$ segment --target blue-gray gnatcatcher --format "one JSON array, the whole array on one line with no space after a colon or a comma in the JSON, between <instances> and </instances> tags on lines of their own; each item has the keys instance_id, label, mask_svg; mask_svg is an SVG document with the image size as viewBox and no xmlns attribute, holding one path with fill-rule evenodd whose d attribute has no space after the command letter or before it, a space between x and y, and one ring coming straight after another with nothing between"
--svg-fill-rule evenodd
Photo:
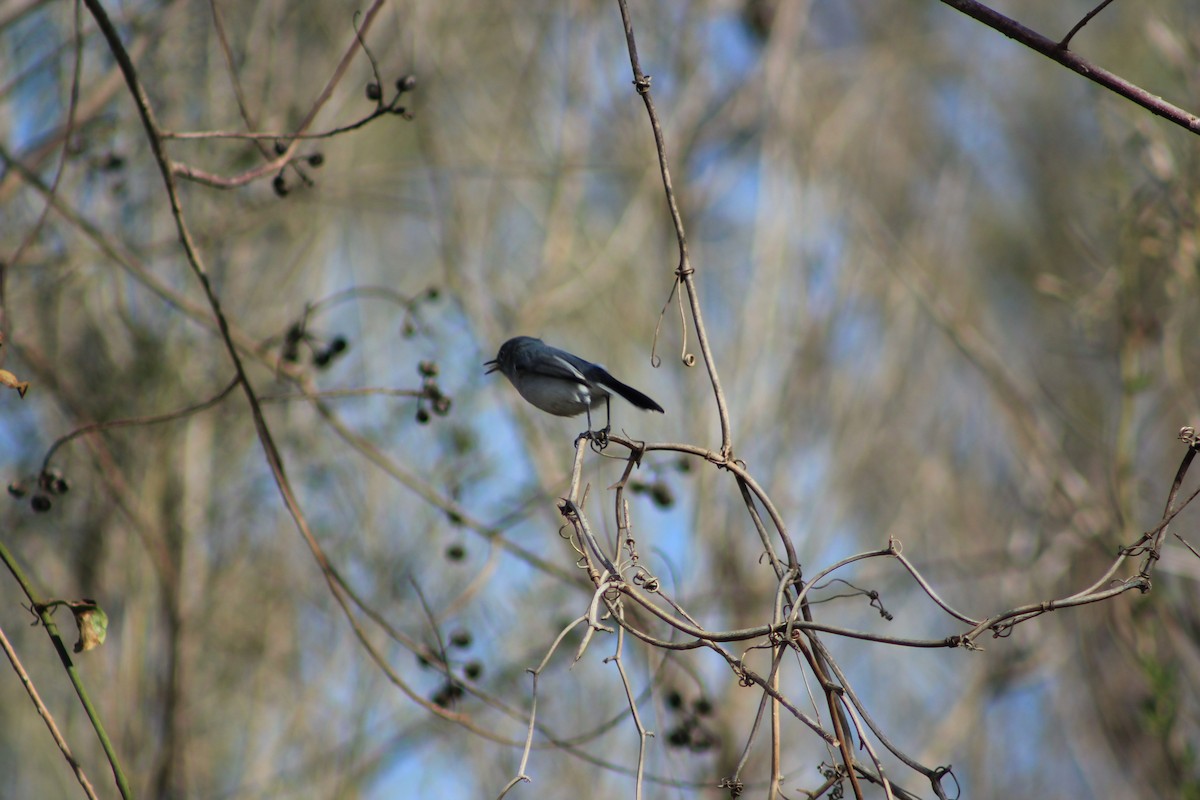
<instances>
[{"instance_id":1,"label":"blue-gray gnatcatcher","mask_svg":"<svg viewBox=\"0 0 1200 800\"><path fill-rule=\"evenodd\" d=\"M544 344L542 340L527 336L518 336L507 341L501 346L495 359L485 362L489 373L501 371L524 399L541 410L560 416L575 416L581 413L587 413L589 433L591 429L590 408L599 404L603 400L606 406L606 426L602 433L607 433L611 426L608 418L610 393L614 392L639 408L665 413L662 407L646 395L616 379L601 366L587 361L570 353Z\"/></svg>"}]
</instances>

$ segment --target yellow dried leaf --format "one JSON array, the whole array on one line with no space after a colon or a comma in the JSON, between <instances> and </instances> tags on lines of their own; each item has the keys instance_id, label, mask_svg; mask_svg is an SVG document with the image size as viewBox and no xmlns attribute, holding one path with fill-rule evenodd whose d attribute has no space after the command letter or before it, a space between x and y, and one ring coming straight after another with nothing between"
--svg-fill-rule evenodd
<instances>
[{"instance_id":1,"label":"yellow dried leaf","mask_svg":"<svg viewBox=\"0 0 1200 800\"><path fill-rule=\"evenodd\" d=\"M79 639L74 647L75 652L83 652L97 647L103 643L106 637L108 619L106 614L92 599L66 603L74 615L79 631Z\"/></svg>"},{"instance_id":2,"label":"yellow dried leaf","mask_svg":"<svg viewBox=\"0 0 1200 800\"><path fill-rule=\"evenodd\" d=\"M16 389L21 397L23 398L29 386L29 382L25 381L21 381L11 372L6 370L0 369L0 385L7 386Z\"/></svg>"}]
</instances>

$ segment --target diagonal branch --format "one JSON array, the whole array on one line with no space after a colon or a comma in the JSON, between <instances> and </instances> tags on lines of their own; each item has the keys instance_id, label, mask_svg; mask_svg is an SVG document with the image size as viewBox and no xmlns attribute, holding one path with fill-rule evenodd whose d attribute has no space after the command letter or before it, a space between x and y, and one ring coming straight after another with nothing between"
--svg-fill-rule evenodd
<instances>
[{"instance_id":1,"label":"diagonal branch","mask_svg":"<svg viewBox=\"0 0 1200 800\"><path fill-rule=\"evenodd\" d=\"M1121 77L1094 64L1066 48L1067 38L1061 43L1041 34L975 0L940 0L945 4L952 7L995 30L1141 106L1154 114L1170 121L1196 134L1200 134L1200 118L1170 103Z\"/></svg>"}]
</instances>

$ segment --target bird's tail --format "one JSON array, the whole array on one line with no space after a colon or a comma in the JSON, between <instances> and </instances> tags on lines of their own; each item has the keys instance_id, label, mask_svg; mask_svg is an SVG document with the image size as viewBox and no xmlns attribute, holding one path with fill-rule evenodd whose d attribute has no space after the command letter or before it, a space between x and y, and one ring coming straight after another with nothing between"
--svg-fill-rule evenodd
<instances>
[{"instance_id":1,"label":"bird's tail","mask_svg":"<svg viewBox=\"0 0 1200 800\"><path fill-rule=\"evenodd\" d=\"M665 413L664 409L655 401L641 392L621 382L605 372L604 378L600 383L618 394L634 406L646 410Z\"/></svg>"}]
</instances>

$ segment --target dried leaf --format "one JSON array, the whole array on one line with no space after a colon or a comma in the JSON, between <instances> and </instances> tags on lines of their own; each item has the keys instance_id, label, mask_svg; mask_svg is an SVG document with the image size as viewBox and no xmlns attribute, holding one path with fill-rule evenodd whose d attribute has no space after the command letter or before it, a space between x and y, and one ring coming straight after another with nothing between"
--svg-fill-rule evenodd
<instances>
[{"instance_id":1,"label":"dried leaf","mask_svg":"<svg viewBox=\"0 0 1200 800\"><path fill-rule=\"evenodd\" d=\"M80 638L74 646L74 651L78 653L96 648L104 642L106 637L108 621L106 613L92 600L85 599L80 601L67 603L75 618L79 631Z\"/></svg>"},{"instance_id":2,"label":"dried leaf","mask_svg":"<svg viewBox=\"0 0 1200 800\"><path fill-rule=\"evenodd\" d=\"M7 386L16 389L21 397L23 398L29 386L29 382L18 380L16 376L11 372L6 370L0 369L0 385Z\"/></svg>"}]
</instances>

